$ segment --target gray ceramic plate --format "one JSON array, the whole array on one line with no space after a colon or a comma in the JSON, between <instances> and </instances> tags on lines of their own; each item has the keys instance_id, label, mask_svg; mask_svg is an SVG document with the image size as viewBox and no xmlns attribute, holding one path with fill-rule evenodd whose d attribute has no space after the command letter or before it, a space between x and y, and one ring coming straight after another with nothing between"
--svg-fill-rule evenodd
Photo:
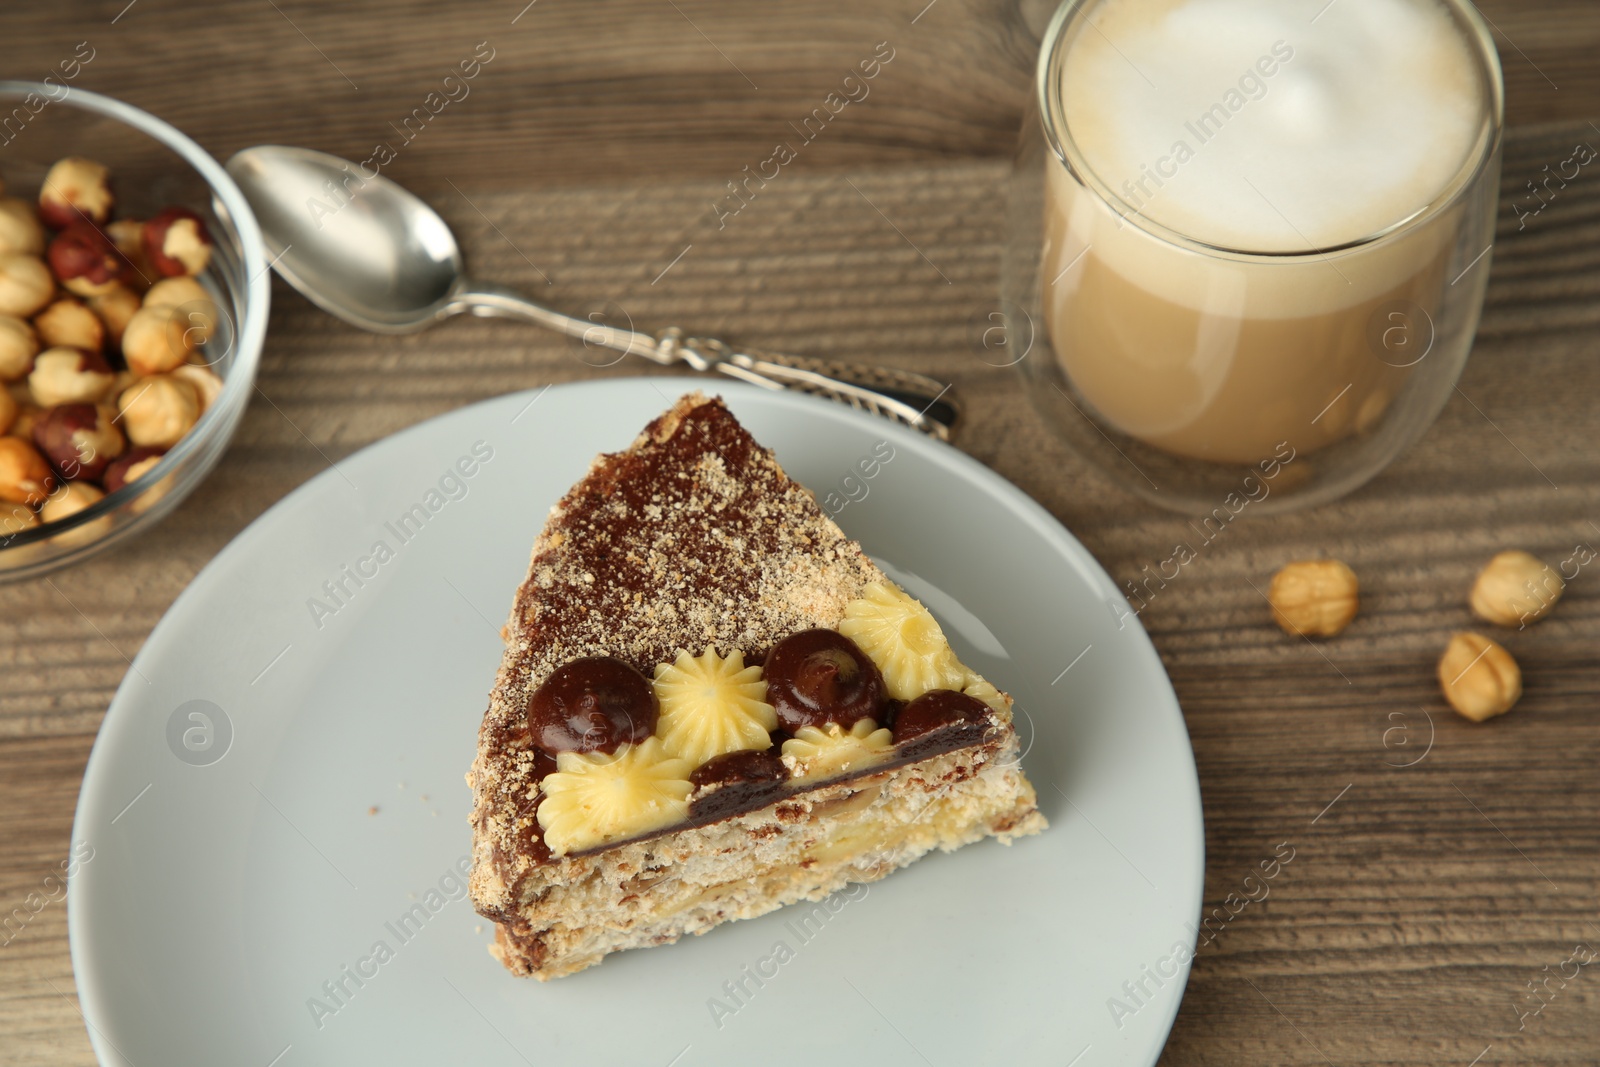
<instances>
[{"instance_id":1,"label":"gray ceramic plate","mask_svg":"<svg viewBox=\"0 0 1600 1067\"><path fill-rule=\"evenodd\" d=\"M1157 656L1108 577L1079 544L1024 494L958 451L823 401L720 386L737 416L887 569L933 609L965 660L1017 697L1029 771L1052 829L1009 848L987 841L838 896L806 922L794 908L669 946L615 956L599 967L549 984L511 978L485 951L492 932L463 896L469 795L462 779L500 653L498 630L546 512L599 451L621 449L684 388L682 379L627 379L504 397L432 420L350 457L289 496L248 528L195 579L145 644L111 706L89 762L73 832L79 863L68 892L73 963L93 1042L104 1063L608 1065L683 1067L700 1064L1131 1065L1154 1063L1181 996L1202 891L1203 833L1196 774L1182 717Z\"/></svg>"}]
</instances>

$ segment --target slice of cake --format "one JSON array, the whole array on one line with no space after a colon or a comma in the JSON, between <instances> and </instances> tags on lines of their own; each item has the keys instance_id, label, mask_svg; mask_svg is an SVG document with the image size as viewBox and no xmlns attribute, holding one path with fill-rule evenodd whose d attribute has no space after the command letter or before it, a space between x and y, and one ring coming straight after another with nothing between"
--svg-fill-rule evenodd
<instances>
[{"instance_id":1,"label":"slice of cake","mask_svg":"<svg viewBox=\"0 0 1600 1067\"><path fill-rule=\"evenodd\" d=\"M1033 789L1023 774L1007 696L959 662L927 609L895 586L715 399L692 393L650 424L625 452L602 455L551 512L503 633L507 645L467 779L474 792L472 897L479 912L497 924L495 953L513 973L546 979L576 972L621 949L656 945L882 877L937 847L947 851L992 835L1004 842L1045 828ZM886 443L875 461L893 457Z\"/></svg>"}]
</instances>

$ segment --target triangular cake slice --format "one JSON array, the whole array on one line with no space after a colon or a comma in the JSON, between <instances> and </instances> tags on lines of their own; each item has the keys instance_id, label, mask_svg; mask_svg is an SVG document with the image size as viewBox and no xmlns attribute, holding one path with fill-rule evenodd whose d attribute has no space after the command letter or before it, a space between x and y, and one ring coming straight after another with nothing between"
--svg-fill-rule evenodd
<instances>
[{"instance_id":1,"label":"triangular cake slice","mask_svg":"<svg viewBox=\"0 0 1600 1067\"><path fill-rule=\"evenodd\" d=\"M948 851L991 835L1006 843L1046 826L1020 765L1010 698L959 662L929 612L890 581L734 418L719 399L685 395L621 453L602 455L554 509L538 540L503 635L507 644L467 782L474 789L472 897L479 912L498 924L494 953L515 973L546 979L582 970L614 951L661 944L883 876L936 848ZM888 462L892 444L863 462Z\"/></svg>"}]
</instances>

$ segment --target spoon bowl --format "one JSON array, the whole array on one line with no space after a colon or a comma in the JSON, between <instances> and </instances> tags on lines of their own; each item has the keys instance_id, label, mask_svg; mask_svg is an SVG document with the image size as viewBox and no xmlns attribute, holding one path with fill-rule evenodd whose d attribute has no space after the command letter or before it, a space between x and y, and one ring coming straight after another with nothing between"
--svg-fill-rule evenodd
<instances>
[{"instance_id":1,"label":"spoon bowl","mask_svg":"<svg viewBox=\"0 0 1600 1067\"><path fill-rule=\"evenodd\" d=\"M464 258L449 226L426 202L378 173L369 175L343 159L309 149L270 145L245 149L228 161L227 170L249 200L263 229L270 261L287 281L323 309L367 330L403 333L420 329L451 313L450 306L464 284Z\"/></svg>"}]
</instances>

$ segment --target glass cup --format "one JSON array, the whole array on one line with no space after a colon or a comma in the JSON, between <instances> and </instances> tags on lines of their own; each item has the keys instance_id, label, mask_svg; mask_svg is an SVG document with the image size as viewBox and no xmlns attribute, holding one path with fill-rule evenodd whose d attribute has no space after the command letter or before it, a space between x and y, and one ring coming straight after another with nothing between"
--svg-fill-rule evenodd
<instances>
[{"instance_id":1,"label":"glass cup","mask_svg":"<svg viewBox=\"0 0 1600 1067\"><path fill-rule=\"evenodd\" d=\"M1065 0L1047 26L1013 173L1002 281L1005 340L1036 407L1069 445L1112 481L1160 505L1192 515L1268 513L1329 502L1370 480L1427 429L1449 398L1472 345L1489 270L1500 170L1504 86L1489 29L1466 0L1442 0L1478 70L1481 127L1462 167L1417 210L1382 230L1332 248L1263 252L1207 244L1143 215L1138 188L1097 175L1071 137L1062 98L1069 51L1098 5L1143 0Z\"/></svg>"}]
</instances>

